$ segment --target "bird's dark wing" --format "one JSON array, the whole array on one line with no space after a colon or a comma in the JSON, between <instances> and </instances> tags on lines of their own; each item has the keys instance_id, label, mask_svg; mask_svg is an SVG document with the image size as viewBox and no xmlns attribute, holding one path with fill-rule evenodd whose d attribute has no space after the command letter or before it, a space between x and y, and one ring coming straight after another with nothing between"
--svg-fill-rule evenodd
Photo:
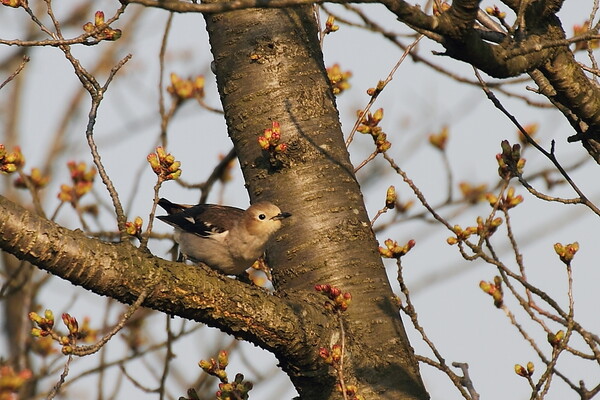
<instances>
[{"instance_id":1,"label":"bird's dark wing","mask_svg":"<svg viewBox=\"0 0 600 400\"><path fill-rule=\"evenodd\" d=\"M200 204L193 206L186 206L173 203L165 199L160 199L158 204L167 211L169 215L156 217L160 220L184 231L204 237L214 234L222 233L232 228L236 221L242 217L244 210L233 207L209 204Z\"/></svg>"},{"instance_id":2,"label":"bird's dark wing","mask_svg":"<svg viewBox=\"0 0 600 400\"><path fill-rule=\"evenodd\" d=\"M193 207L193 205L189 205L172 203L172 202L164 198L161 198L158 203L158 205L164 209L169 215L175 213L180 212Z\"/></svg>"}]
</instances>

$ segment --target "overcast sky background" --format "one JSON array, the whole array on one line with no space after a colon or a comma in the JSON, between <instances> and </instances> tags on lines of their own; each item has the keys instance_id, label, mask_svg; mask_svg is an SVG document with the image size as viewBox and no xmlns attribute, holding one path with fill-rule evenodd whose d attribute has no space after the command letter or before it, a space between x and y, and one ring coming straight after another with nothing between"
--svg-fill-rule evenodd
<instances>
[{"instance_id":1,"label":"overcast sky background","mask_svg":"<svg viewBox=\"0 0 600 400\"><path fill-rule=\"evenodd\" d=\"M492 280L497 271L480 263L467 263L445 240L450 234L443 226L415 220L378 233L380 242L390 237L402 243L415 238L417 245L403 260L406 282L411 289L420 321L447 361L468 362L475 387L485 400L529 398L527 382L513 373L514 364L534 361L540 372L543 366L504 315L478 287L480 280ZM427 136L448 124L451 134L448 151L455 180L494 185L497 180L496 155L504 138L516 143L516 128L499 113L477 87L461 84L407 58L373 108L384 107L383 128L392 144L389 153L417 184L432 205L446 198L446 173L439 152L427 145ZM75 46L73 52L87 68L93 65L99 49L126 43L119 51L121 57L133 53L133 59L119 72L100 107L95 136L107 170L129 210L130 220L139 214L147 222L155 176L144 161L157 142L160 125L158 114L158 53L168 13L161 10L146 10L135 31L124 31L122 42L107 42L95 47ZM526 201L512 212L513 227L525 261L530 281L540 286L567 308L565 269L552 249L553 243L579 241L581 249L574 262L576 319L591 332L600 332L597 310L599 273L595 254L599 218L582 206L551 205L534 198L514 182ZM31 52L32 59L23 72L27 87L20 117L23 150L28 162L26 171L42 162L64 108L81 85L59 49L41 48ZM376 34L342 25L339 31L326 37L324 49L326 65L337 63L353 73L352 88L337 99L345 134L353 127L355 112L369 101L364 91L386 77L403 52ZM169 129L169 151L181 161L185 182L201 182L210 174L219 154L226 154L231 147L222 116L201 109L190 101L179 111ZM221 107L209 65L212 60L202 15L176 15L169 40L165 77L172 71L184 77L203 74L207 76L206 102L215 107ZM579 144L566 144L566 137L573 133L559 111L530 108L523 101L498 96L521 123L540 123L540 142L546 149L555 138L557 157L567 166L588 155ZM274 357L246 343L229 368L230 373L243 372L249 377L277 372L250 394L252 399L283 399L295 396L287 377L276 370ZM67 311L80 318L87 314L100 323L107 299L81 292L68 283L57 280L45 290L42 307L53 309L56 314ZM196 376L202 373L195 363L210 356L212 342L223 335L205 327L175 346L175 367L169 391L175 398L186 393L175 386L177 375ZM412 199L410 189L379 159L358 174L371 217L383 206L387 187L394 184L402 200ZM77 122L70 125L68 159L91 161L84 135L89 101L85 99ZM222 190L217 186L208 200L246 208L249 200L236 164L233 181ZM433 399L459 399L459 395L447 379L427 366L422 366L422 374ZM28 23L21 10L0 8L0 38L20 38ZM442 51L441 46L422 40L418 53L461 76L474 79L471 68L457 61L431 54L432 50ZM588 17L591 1L568 1L559 15L568 34ZM571 175L591 200L598 204L597 165L590 160ZM589 389L600 379L599 369L574 360L561 369L575 380L584 379ZM390 31L409 32L382 7L374 5L360 7ZM482 203L469 212L453 217L460 207L442 211L452 224L473 225L477 215L487 215L490 206ZM162 188L161 195L177 202L194 203L199 195L169 181ZM372 139L358 133L350 150L355 166L372 151ZM66 167L60 167L47 192L47 211L56 208L58 187L69 180ZM550 167L550 161L528 148L526 172L531 173ZM431 355L405 317L406 328L417 354ZM557 378L547 399L576 398ZM79 228L74 212L64 206L57 221L71 228ZM494 241L506 263L514 265L506 239L499 234ZM165 317L159 314L151 320L157 327L148 340L158 341L164 334ZM123 342L117 337L108 344L108 359L118 356ZM96 362L84 359L71 366L72 378ZM95 2L108 16L119 4L115 0L104 0ZM167 257L168 243L151 242L151 248L157 256ZM90 379L79 385L76 398L95 398L89 391ZM74 2L54 1L59 19ZM94 190L107 205L109 198L98 179ZM557 187L550 195L575 197L567 187ZM525 326L531 326L511 300L506 300ZM102 229L114 229L114 220L105 212ZM139 366L127 370L142 380L148 374ZM396 280L396 264L386 261L391 282ZM12 101L6 88L0 92L0 105ZM176 318L172 321L173 327L196 325ZM115 320L122 307L114 305L108 315ZM534 337L545 344L545 335L535 326ZM155 398L130 388L134 398ZM16 49L0 47L0 60ZM512 91L526 93L523 83L510 86ZM157 221L155 231L169 233L169 228ZM162 371L160 357L155 358L155 371ZM532 182L539 190L547 191L540 180ZM64 36L76 36L81 32L68 29ZM410 212L418 213L423 210L417 203ZM129 8L123 20L139 9ZM248 357L255 371L241 360ZM387 221L392 215L384 215L377 224ZM114 380L123 376L113 368ZM343 13L341 6L326 6ZM549 356L550 347L540 344ZM1 343L0 355L7 354ZM455 198L460 194L455 184Z\"/></svg>"}]
</instances>

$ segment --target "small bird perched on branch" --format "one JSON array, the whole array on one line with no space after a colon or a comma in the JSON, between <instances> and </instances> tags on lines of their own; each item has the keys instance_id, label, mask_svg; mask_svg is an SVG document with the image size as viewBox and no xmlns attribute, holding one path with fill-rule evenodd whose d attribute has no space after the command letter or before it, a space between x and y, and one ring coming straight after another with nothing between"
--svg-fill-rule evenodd
<instances>
[{"instance_id":1,"label":"small bird perched on branch","mask_svg":"<svg viewBox=\"0 0 600 400\"><path fill-rule=\"evenodd\" d=\"M174 240L179 244L181 253L188 259L206 264L210 267L230 275L238 275L244 272L262 255L269 240L275 232L281 228L281 220L292 216L287 212L283 212L275 205L269 202L259 202L250 206L247 210L226 206L208 204L188 205L175 204L161 197L158 203L169 215L156 217L175 228Z\"/></svg>"}]
</instances>

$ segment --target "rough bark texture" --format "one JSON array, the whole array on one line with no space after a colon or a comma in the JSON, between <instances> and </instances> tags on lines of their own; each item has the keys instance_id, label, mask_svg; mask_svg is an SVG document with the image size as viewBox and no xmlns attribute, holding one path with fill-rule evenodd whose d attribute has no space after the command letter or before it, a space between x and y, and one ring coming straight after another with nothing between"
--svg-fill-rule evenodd
<instances>
[{"instance_id":1,"label":"rough bark texture","mask_svg":"<svg viewBox=\"0 0 600 400\"><path fill-rule=\"evenodd\" d=\"M353 295L353 303L344 316L346 335L346 383L356 383L365 398L405 399L427 397L390 288L342 135L334 99L326 75L318 42L316 25L310 6L287 9L252 9L211 15L206 18L216 69L217 80L230 135L235 145L252 200L271 200L293 215L268 253L277 291L281 293L309 293L316 284L332 284ZM278 353L281 364L292 379L303 399L320 399L341 398L331 377L315 372L319 365L310 365L309 360L284 358ZM274 156L261 150L256 138L276 120L281 124L282 140L289 145L287 153ZM339 330L335 329L321 339L320 346L327 347L339 341Z\"/></svg>"}]
</instances>

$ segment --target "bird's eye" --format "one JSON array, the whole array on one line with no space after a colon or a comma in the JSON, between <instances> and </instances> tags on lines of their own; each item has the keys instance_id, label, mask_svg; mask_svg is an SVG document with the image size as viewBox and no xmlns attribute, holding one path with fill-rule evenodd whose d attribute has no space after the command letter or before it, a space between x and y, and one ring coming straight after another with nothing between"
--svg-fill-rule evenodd
<instances>
[{"instance_id":1,"label":"bird's eye","mask_svg":"<svg viewBox=\"0 0 600 400\"><path fill-rule=\"evenodd\" d=\"M261 221L262 220L266 219L266 215L264 214L259 214L258 217Z\"/></svg>"}]
</instances>

